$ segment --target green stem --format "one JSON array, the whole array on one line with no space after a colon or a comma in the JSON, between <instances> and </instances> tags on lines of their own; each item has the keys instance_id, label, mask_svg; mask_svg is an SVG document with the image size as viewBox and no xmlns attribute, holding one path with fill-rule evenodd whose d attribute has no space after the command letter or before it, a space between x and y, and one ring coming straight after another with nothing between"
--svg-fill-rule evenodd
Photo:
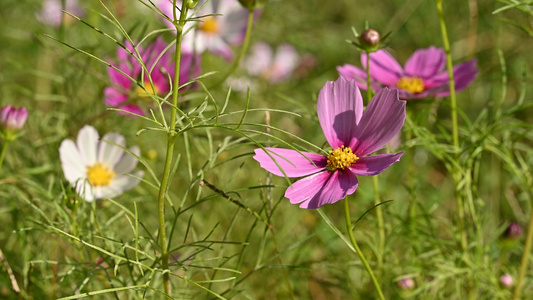
<instances>
[{"instance_id":1,"label":"green stem","mask_svg":"<svg viewBox=\"0 0 533 300\"><path fill-rule=\"evenodd\" d=\"M379 238L378 253L378 265L377 269L381 270L383 260L385 237L385 230L384 225L383 214L381 206L378 206L375 208L378 221ZM372 92L370 72L370 52L366 52L366 64L367 86L367 106L370 102L372 97ZM380 198L379 181L378 176L373 176L373 183L375 199L375 204L380 204Z\"/></svg>"},{"instance_id":2,"label":"green stem","mask_svg":"<svg viewBox=\"0 0 533 300\"><path fill-rule=\"evenodd\" d=\"M174 77L172 100L171 114L167 140L167 147L166 158L164 166L163 175L158 195L158 211L159 229L161 253L161 263L164 271L163 276L163 283L165 292L167 295L171 295L171 288L168 270L168 261L169 257L165 224L165 195L169 184L172 165L174 146L177 135L175 130L176 126L177 107L178 103L179 84L182 35L184 25L188 10L185 1L182 5L179 21L176 14L176 9L174 9L174 21L176 28L175 70ZM176 5L177 0L173 0L174 8Z\"/></svg>"},{"instance_id":3,"label":"green stem","mask_svg":"<svg viewBox=\"0 0 533 300\"><path fill-rule=\"evenodd\" d=\"M4 144L2 148L2 150L0 154L0 170L1 170L5 156L7 152L8 144L9 146L10 141L6 139L5 141L4 139Z\"/></svg>"},{"instance_id":4,"label":"green stem","mask_svg":"<svg viewBox=\"0 0 533 300\"><path fill-rule=\"evenodd\" d=\"M237 69L245 55L249 46L250 39L253 25L254 15L254 10L250 9L249 11L245 36L241 49L238 56L235 60L234 63L227 73L225 73L223 77L213 85L217 86L221 84Z\"/></svg>"},{"instance_id":5,"label":"green stem","mask_svg":"<svg viewBox=\"0 0 533 300\"><path fill-rule=\"evenodd\" d=\"M459 162L459 139L458 128L457 105L454 79L453 66L450 49L450 47L444 16L442 4L442 0L435 0L439 19L444 48L446 55L446 65L448 73L450 94L451 115L452 123L452 137L456 161ZM467 238L465 228L465 216L463 199L456 188L455 194L456 202L459 218L459 228L461 236L461 244L463 251L467 246ZM460 176L457 171L454 171L454 179L457 184L460 179Z\"/></svg>"},{"instance_id":6,"label":"green stem","mask_svg":"<svg viewBox=\"0 0 533 300\"><path fill-rule=\"evenodd\" d=\"M372 95L371 81L370 74L370 52L366 52L366 67L367 85L367 104L370 102Z\"/></svg>"},{"instance_id":7,"label":"green stem","mask_svg":"<svg viewBox=\"0 0 533 300\"><path fill-rule=\"evenodd\" d=\"M518 275L517 281L513 295L513 300L517 300L520 299L523 281L529 264L529 258L533 241L533 210L530 215L527 231L526 239L524 247Z\"/></svg>"},{"instance_id":8,"label":"green stem","mask_svg":"<svg viewBox=\"0 0 533 300\"><path fill-rule=\"evenodd\" d=\"M386 300L381 290L380 286L369 265L363 253L360 249L357 243L353 234L349 209L348 196L344 200L345 216L347 229L350 240L356 252L370 276L373 283L378 293L379 299Z\"/></svg>"}]
</instances>

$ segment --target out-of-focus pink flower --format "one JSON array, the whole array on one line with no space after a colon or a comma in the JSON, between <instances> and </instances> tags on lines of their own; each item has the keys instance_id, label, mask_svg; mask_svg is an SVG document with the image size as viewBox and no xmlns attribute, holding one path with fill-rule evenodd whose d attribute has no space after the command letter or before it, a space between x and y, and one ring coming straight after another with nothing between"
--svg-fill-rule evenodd
<instances>
[{"instance_id":1,"label":"out-of-focus pink flower","mask_svg":"<svg viewBox=\"0 0 533 300\"><path fill-rule=\"evenodd\" d=\"M317 109L319 121L326 139L332 148L327 156L315 153L299 152L294 150L275 148L256 149L254 159L260 163L261 167L277 176L298 177L307 176L291 185L285 192L285 197L289 198L292 204L301 203L300 208L314 209L326 204L334 203L355 192L358 186L358 180L356 175L370 176L379 174L391 165L399 160L404 152L389 154L368 155L378 150L390 141L402 127L405 119L405 108L406 102L398 100L398 92L383 89L376 94L363 113L363 101L359 90L355 82L346 80L341 77L335 82L327 82L320 92L317 103Z\"/></svg>"},{"instance_id":2,"label":"out-of-focus pink flower","mask_svg":"<svg viewBox=\"0 0 533 300\"><path fill-rule=\"evenodd\" d=\"M519 224L515 222L511 222L504 234L505 237L511 239L518 239L521 237L523 230L522 228Z\"/></svg>"},{"instance_id":3,"label":"out-of-focus pink flower","mask_svg":"<svg viewBox=\"0 0 533 300\"><path fill-rule=\"evenodd\" d=\"M108 73L113 85L104 89L104 101L107 105L139 115L144 115L144 111L139 104L143 103L150 102L150 94L163 96L170 92L171 82L174 77L174 66L172 52L169 51L163 52L168 45L160 37L146 48L136 47L142 60L148 71L145 71L144 78L140 78L142 73L142 64L132 55L136 55L133 46L127 42L126 47L128 51L123 48L118 48L117 53L117 63L115 67L134 79L143 83L145 89L143 89L132 81L122 73L112 68L108 68ZM180 85L199 75L200 69L200 56L191 54L183 53L181 58L180 77ZM150 82L152 79L153 87ZM133 115L126 114L128 117Z\"/></svg>"},{"instance_id":4,"label":"out-of-focus pink flower","mask_svg":"<svg viewBox=\"0 0 533 300\"><path fill-rule=\"evenodd\" d=\"M259 76L273 83L282 81L288 78L293 72L297 66L299 61L299 56L293 46L288 44L283 44L278 47L274 56L273 50L270 46L264 43L257 43L251 48L252 54L246 58L245 58L243 66L252 76Z\"/></svg>"},{"instance_id":5,"label":"out-of-focus pink flower","mask_svg":"<svg viewBox=\"0 0 533 300\"><path fill-rule=\"evenodd\" d=\"M28 113L27 109L25 107L17 108L10 106L12 105L8 105L1 108L0 113L0 124L2 131L16 131L20 130L25 123L27 119Z\"/></svg>"},{"instance_id":6,"label":"out-of-focus pink flower","mask_svg":"<svg viewBox=\"0 0 533 300\"><path fill-rule=\"evenodd\" d=\"M45 0L42 7L41 11L37 15L38 20L51 26L58 27L61 23L63 16L65 16L65 23L73 20L71 16L62 12L62 7L61 0ZM78 0L66 0L65 5L65 11L77 16L82 16L85 12L83 8L79 5Z\"/></svg>"},{"instance_id":7,"label":"out-of-focus pink flower","mask_svg":"<svg viewBox=\"0 0 533 300\"><path fill-rule=\"evenodd\" d=\"M509 288L513 286L514 282L513 277L509 274L503 274L500 278L500 285L504 288Z\"/></svg>"},{"instance_id":8,"label":"out-of-focus pink flower","mask_svg":"<svg viewBox=\"0 0 533 300\"><path fill-rule=\"evenodd\" d=\"M423 98L433 96L441 97L450 95L448 73L445 69L446 61L446 56L443 49L430 46L432 47L417 50L407 61L403 68L391 55L384 50L380 50L370 54L370 67L371 85L372 89L377 91L385 87L392 89L399 89L400 99L408 99ZM460 91L466 88L475 78L478 71L476 68L476 60L475 59L457 65L453 68L455 87L456 91ZM366 62L367 57L364 53L360 56L363 69L361 69L349 64L337 67L339 74L349 80L355 80L358 86L362 89L367 90Z\"/></svg>"},{"instance_id":9,"label":"out-of-focus pink flower","mask_svg":"<svg viewBox=\"0 0 533 300\"><path fill-rule=\"evenodd\" d=\"M190 30L183 38L182 45L183 51L188 52L202 53L207 50L223 57L227 60L231 60L233 56L233 52L231 46L241 45L244 38L247 25L248 10L242 7L237 0L213 0L206 2L206 0L201 0L196 7L201 7L193 16L193 10L188 17L201 18L197 21L190 21L186 23L183 32ZM173 19L173 8L172 0L159 0L157 6L169 19ZM171 22L166 21L167 26L172 29L176 29ZM181 1L177 1L176 7L181 8ZM179 17L179 10L177 14Z\"/></svg>"},{"instance_id":10,"label":"out-of-focus pink flower","mask_svg":"<svg viewBox=\"0 0 533 300\"><path fill-rule=\"evenodd\" d=\"M415 281L411 278L404 278L398 281L397 280L397 285L402 289L406 290L410 290L414 288L415 286Z\"/></svg>"}]
</instances>

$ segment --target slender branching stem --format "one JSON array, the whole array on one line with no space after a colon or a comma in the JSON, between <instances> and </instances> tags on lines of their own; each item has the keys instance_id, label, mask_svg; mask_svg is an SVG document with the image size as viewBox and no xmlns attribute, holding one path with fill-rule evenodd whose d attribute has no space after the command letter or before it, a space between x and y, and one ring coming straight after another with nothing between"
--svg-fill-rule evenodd
<instances>
[{"instance_id":1,"label":"slender branching stem","mask_svg":"<svg viewBox=\"0 0 533 300\"><path fill-rule=\"evenodd\" d=\"M363 264L365 268L369 274L378 294L380 300L384 300L385 298L381 290L380 286L369 265L363 253L359 247L356 241L352 230L351 219L349 209L349 205L348 196L344 200L345 215L347 231L351 242L356 252Z\"/></svg>"},{"instance_id":2,"label":"slender branching stem","mask_svg":"<svg viewBox=\"0 0 533 300\"><path fill-rule=\"evenodd\" d=\"M163 276L163 280L164 290L167 295L171 295L171 287L169 278L168 263L169 256L166 233L165 222L165 196L169 184L173 158L174 146L177 135L175 130L176 126L177 111L176 108L178 104L178 96L180 73L181 47L183 30L188 10L185 2L183 2L179 19L176 14L176 9L174 9L174 23L176 27L176 35L175 68L173 88L171 114L168 132L166 158L164 166L163 175L158 195L158 210L159 230L161 253L161 264L164 271ZM174 0L172 5L176 6L177 0Z\"/></svg>"},{"instance_id":3,"label":"slender branching stem","mask_svg":"<svg viewBox=\"0 0 533 300\"><path fill-rule=\"evenodd\" d=\"M455 86L452 58L451 57L450 45L447 33L442 4L442 0L435 0L438 14L444 48L446 55L446 65L448 73L450 94L451 117L452 121L452 138L456 161L459 162L459 142L458 125L457 106ZM461 245L463 250L466 249L468 242L465 227L465 216L463 199L458 190L456 188L455 196L459 219L459 227L461 238ZM457 184L461 177L457 169L455 170L453 175L456 183Z\"/></svg>"}]
</instances>

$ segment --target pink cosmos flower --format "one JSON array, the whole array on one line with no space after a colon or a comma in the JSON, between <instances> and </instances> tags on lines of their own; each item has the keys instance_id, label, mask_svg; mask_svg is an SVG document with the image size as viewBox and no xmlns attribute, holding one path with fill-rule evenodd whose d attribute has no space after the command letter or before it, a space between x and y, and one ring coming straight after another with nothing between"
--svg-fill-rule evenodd
<instances>
[{"instance_id":1,"label":"pink cosmos flower","mask_svg":"<svg viewBox=\"0 0 533 300\"><path fill-rule=\"evenodd\" d=\"M139 54L150 74L144 74L144 78L141 79L142 67L137 59L122 48L118 48L117 53L117 58L118 62L115 66L123 72L133 78L143 82L146 90L143 89L121 73L115 69L109 68L108 73L113 85L104 89L104 101L107 105L139 115L144 115L144 111L138 104L146 103L151 101L149 93L164 96L169 93L175 70L171 51L163 52L168 45L159 37L155 42L151 44L146 48L138 47ZM185 83L193 77L198 76L200 71L200 56L184 53L181 58L180 79L180 85ZM127 42L126 46L128 50L135 54L134 47ZM153 89L148 78L151 78L154 86ZM124 115L131 116L129 113Z\"/></svg>"},{"instance_id":2,"label":"pink cosmos flower","mask_svg":"<svg viewBox=\"0 0 533 300\"><path fill-rule=\"evenodd\" d=\"M406 102L398 100L398 92L387 89L380 90L373 98L363 114L363 103L360 91L354 81L347 81L341 77L335 82L327 82L320 92L317 103L317 109L319 121L326 139L332 148L327 156L315 153L299 152L294 150L275 148L256 149L254 159L260 163L261 167L278 176L297 177L308 176L295 182L286 190L285 195L293 204L301 203L300 207L310 209L318 208L325 204L332 204L355 192L358 186L358 180L356 175L377 175L394 163L398 161L404 152L389 154L368 155L378 150L390 141L402 127L405 119L405 108Z\"/></svg>"},{"instance_id":3,"label":"pink cosmos flower","mask_svg":"<svg viewBox=\"0 0 533 300\"><path fill-rule=\"evenodd\" d=\"M244 61L243 66L252 76L259 76L273 83L280 82L288 78L293 73L299 62L299 56L293 46L288 44L283 44L278 47L274 56L273 50L270 46L264 43L257 43L251 49L252 53Z\"/></svg>"},{"instance_id":4,"label":"pink cosmos flower","mask_svg":"<svg viewBox=\"0 0 533 300\"><path fill-rule=\"evenodd\" d=\"M231 60L233 56L233 52L230 46L236 46L242 44L247 26L248 10L244 8L235 0L212 0L207 2L203 0L198 3L197 8L202 7L197 11L192 11L188 17L201 18L198 22L193 21L187 22L183 30L185 32L192 28L183 38L182 45L183 51L188 52L202 53L207 50L221 56L227 60ZM172 0L160 0L157 6L169 19L173 19L173 8ZM171 22L166 21L167 26L172 29L176 29ZM176 7L181 8L181 1L177 1ZM212 14L220 14L215 16ZM179 17L179 10L177 14Z\"/></svg>"},{"instance_id":5,"label":"pink cosmos flower","mask_svg":"<svg viewBox=\"0 0 533 300\"><path fill-rule=\"evenodd\" d=\"M404 68L388 53L384 49L370 54L370 66L371 86L373 90L379 90L384 87L388 87L392 89L399 89L399 93L401 99L408 99L423 98L433 96L441 97L450 95L448 73L445 69L446 59L445 53L443 49L431 46L430 48L417 50L407 61ZM460 91L466 88L475 78L478 71L476 68L476 59L456 65L453 69L454 75L455 87L456 91ZM367 90L366 62L367 58L366 54L362 54L361 59L363 70L349 64L337 67L339 74L349 80L354 80L361 89Z\"/></svg>"},{"instance_id":6,"label":"pink cosmos flower","mask_svg":"<svg viewBox=\"0 0 533 300\"><path fill-rule=\"evenodd\" d=\"M8 131L15 131L20 130L25 123L27 119L28 113L27 109L25 107L17 108L10 106L12 105L8 105L1 108L0 113L0 125L1 129Z\"/></svg>"},{"instance_id":7,"label":"pink cosmos flower","mask_svg":"<svg viewBox=\"0 0 533 300\"><path fill-rule=\"evenodd\" d=\"M74 19L67 14L62 13L62 7L61 0L45 0L43 4L42 9L37 15L37 19L52 26L57 27L61 24L61 21L64 15L65 17L65 21L68 22ZM65 10L74 15L78 16L82 16L85 12L80 6L77 0L66 0L65 5Z\"/></svg>"}]
</instances>

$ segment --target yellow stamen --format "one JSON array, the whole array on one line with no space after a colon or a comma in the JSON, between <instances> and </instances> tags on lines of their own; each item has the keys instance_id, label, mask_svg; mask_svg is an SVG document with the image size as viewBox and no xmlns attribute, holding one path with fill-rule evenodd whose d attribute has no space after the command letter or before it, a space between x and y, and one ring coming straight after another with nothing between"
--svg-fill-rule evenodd
<instances>
[{"instance_id":1,"label":"yellow stamen","mask_svg":"<svg viewBox=\"0 0 533 300\"><path fill-rule=\"evenodd\" d=\"M158 94L158 90L155 84L153 89L152 86L150 83L151 82L146 81L145 83L144 81L144 87L145 89L140 88L142 87L137 86L136 93L139 98L143 98L152 97L149 95L156 95Z\"/></svg>"},{"instance_id":2,"label":"yellow stamen","mask_svg":"<svg viewBox=\"0 0 533 300\"><path fill-rule=\"evenodd\" d=\"M330 169L335 170L339 169L344 170L350 166L351 164L355 163L358 158L352 151L349 147L342 147L329 151L329 155L327 158L327 167Z\"/></svg>"},{"instance_id":3,"label":"yellow stamen","mask_svg":"<svg viewBox=\"0 0 533 300\"><path fill-rule=\"evenodd\" d=\"M405 77L401 77L399 81L397 82L396 86L401 89L403 89L411 93L415 94L420 93L424 91L425 87L423 80L419 77L413 76L407 76Z\"/></svg>"},{"instance_id":4,"label":"yellow stamen","mask_svg":"<svg viewBox=\"0 0 533 300\"><path fill-rule=\"evenodd\" d=\"M209 33L213 34L218 32L218 21L214 18L216 17L207 17L203 19L198 26L198 30L199 29L207 33Z\"/></svg>"},{"instance_id":5,"label":"yellow stamen","mask_svg":"<svg viewBox=\"0 0 533 300\"><path fill-rule=\"evenodd\" d=\"M115 175L115 173L111 171L109 167L104 165L101 163L97 163L88 167L87 172L87 176L89 183L93 186L109 186L111 182Z\"/></svg>"}]
</instances>

